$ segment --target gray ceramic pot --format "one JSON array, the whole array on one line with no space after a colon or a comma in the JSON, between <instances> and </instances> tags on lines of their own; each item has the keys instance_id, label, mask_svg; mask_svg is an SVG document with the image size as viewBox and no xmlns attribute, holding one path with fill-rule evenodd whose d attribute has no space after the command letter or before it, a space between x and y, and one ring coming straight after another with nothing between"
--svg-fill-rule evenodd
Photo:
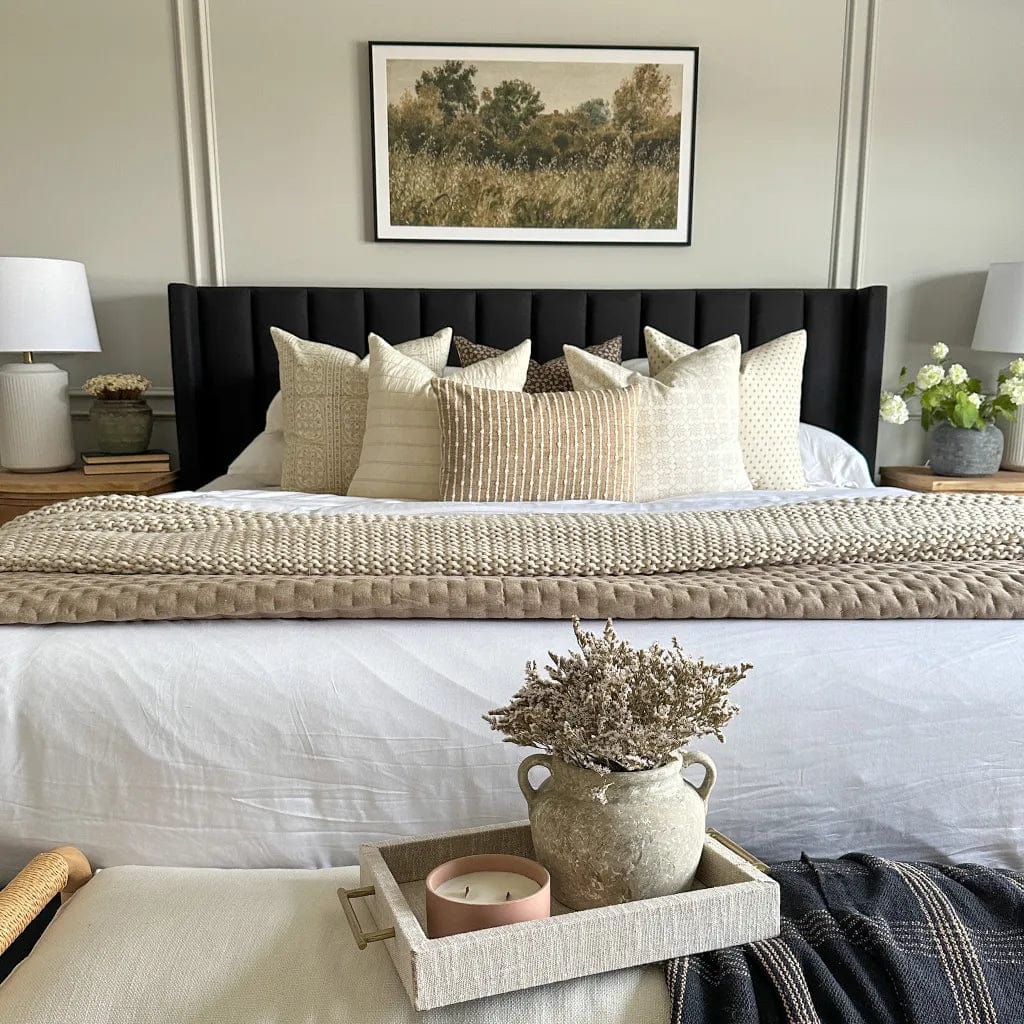
<instances>
[{"instance_id":1,"label":"gray ceramic pot","mask_svg":"<svg viewBox=\"0 0 1024 1024\"><path fill-rule=\"evenodd\" d=\"M703 850L707 799L716 778L715 766L706 754L685 751L666 765L646 771L602 773L573 766L552 755L538 754L526 758L519 767L519 783L528 804L533 842L537 858L550 872L553 898L571 909L581 910L681 892L690 889ZM682 777L684 769L695 762L705 766L705 777L699 789ZM527 775L538 764L552 774L534 790Z\"/></svg>"},{"instance_id":2,"label":"gray ceramic pot","mask_svg":"<svg viewBox=\"0 0 1024 1024\"><path fill-rule=\"evenodd\" d=\"M94 432L98 450L112 454L134 454L149 450L153 424L153 413L148 403L141 399L133 400L105 400L95 399L90 408L90 419Z\"/></svg>"},{"instance_id":3,"label":"gray ceramic pot","mask_svg":"<svg viewBox=\"0 0 1024 1024\"><path fill-rule=\"evenodd\" d=\"M939 422L931 428L928 435L929 465L935 475L953 477L971 477L992 475L999 469L1003 451L1004 439L1002 432L994 425L990 425L984 430L980 430L956 427L947 422Z\"/></svg>"}]
</instances>

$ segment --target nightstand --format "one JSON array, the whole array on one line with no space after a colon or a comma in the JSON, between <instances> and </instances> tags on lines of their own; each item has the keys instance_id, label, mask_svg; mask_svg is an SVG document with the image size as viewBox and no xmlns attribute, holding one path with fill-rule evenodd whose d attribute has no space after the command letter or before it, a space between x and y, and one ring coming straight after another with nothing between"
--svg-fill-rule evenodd
<instances>
[{"instance_id":1,"label":"nightstand","mask_svg":"<svg viewBox=\"0 0 1024 1024\"><path fill-rule=\"evenodd\" d=\"M173 472L99 475L85 475L80 468L61 472L41 473L16 473L0 470L0 524L32 509L79 497L113 493L145 495L156 495L173 491L177 474Z\"/></svg>"},{"instance_id":2,"label":"nightstand","mask_svg":"<svg viewBox=\"0 0 1024 1024\"><path fill-rule=\"evenodd\" d=\"M920 492L937 493L991 493L1024 494L1024 472L1007 471L1001 470L991 476L975 477L950 477L936 476L926 467L909 466L881 467L880 474L882 486L898 487Z\"/></svg>"}]
</instances>

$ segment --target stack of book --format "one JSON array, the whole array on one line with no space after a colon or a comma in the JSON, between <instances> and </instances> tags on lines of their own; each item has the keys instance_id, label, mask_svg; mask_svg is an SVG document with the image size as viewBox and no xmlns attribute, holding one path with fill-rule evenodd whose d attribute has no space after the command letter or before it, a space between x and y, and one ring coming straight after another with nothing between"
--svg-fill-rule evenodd
<instances>
[{"instance_id":1,"label":"stack of book","mask_svg":"<svg viewBox=\"0 0 1024 1024\"><path fill-rule=\"evenodd\" d=\"M83 472L88 475L133 474L170 473L170 456L168 452L160 450L149 450L144 452L132 454L114 454L92 451L82 453Z\"/></svg>"}]
</instances>

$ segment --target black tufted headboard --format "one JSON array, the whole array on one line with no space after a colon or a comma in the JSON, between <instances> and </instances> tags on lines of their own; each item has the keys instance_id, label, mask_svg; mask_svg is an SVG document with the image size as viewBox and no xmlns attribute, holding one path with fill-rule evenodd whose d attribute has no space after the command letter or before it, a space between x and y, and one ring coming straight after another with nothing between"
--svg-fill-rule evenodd
<instances>
[{"instance_id":1,"label":"black tufted headboard","mask_svg":"<svg viewBox=\"0 0 1024 1024\"><path fill-rule=\"evenodd\" d=\"M532 337L535 357L544 360L559 356L563 343L590 344L621 334L625 359L644 355L642 329L648 324L698 347L737 332L745 349L802 327L808 331L802 419L840 434L874 462L887 289L621 290L430 289L321 287L199 287L175 283L169 286L170 327L182 487L196 487L223 473L231 460L263 429L266 408L278 388L277 356L268 329L275 325L301 336L365 354L370 330L395 343L448 327L477 342L506 348Z\"/></svg>"}]
</instances>

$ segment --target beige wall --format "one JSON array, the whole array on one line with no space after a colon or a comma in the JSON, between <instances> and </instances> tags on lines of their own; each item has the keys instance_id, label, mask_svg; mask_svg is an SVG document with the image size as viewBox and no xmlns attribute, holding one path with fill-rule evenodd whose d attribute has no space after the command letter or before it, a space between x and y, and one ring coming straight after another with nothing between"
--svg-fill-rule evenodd
<instances>
[{"instance_id":1,"label":"beige wall","mask_svg":"<svg viewBox=\"0 0 1024 1024\"><path fill-rule=\"evenodd\" d=\"M987 262L1024 256L1024 70L1016 51L1024 32L1024 6L1017 0L850 0L720 0L652 0L626 8L606 0L537 0L507 6L462 0L349 2L334 0L34 0L3 0L0 74L7 104L2 115L0 252L81 258L90 270L104 354L66 359L74 383L104 369L138 369L170 389L164 290L167 281L222 276L228 283L303 283L603 286L827 286L834 262L838 284L887 282L892 288L887 370L920 356L933 339L968 344ZM366 40L382 39L699 45L701 49L693 246L689 249L378 244L372 242ZM914 454L919 433L883 432L882 461ZM845 83L848 114L844 174L836 180ZM156 443L170 444L172 420L164 417ZM868 105L861 87L873 53ZM859 175L862 126L867 174ZM154 403L169 416L169 396Z\"/></svg>"}]
</instances>

